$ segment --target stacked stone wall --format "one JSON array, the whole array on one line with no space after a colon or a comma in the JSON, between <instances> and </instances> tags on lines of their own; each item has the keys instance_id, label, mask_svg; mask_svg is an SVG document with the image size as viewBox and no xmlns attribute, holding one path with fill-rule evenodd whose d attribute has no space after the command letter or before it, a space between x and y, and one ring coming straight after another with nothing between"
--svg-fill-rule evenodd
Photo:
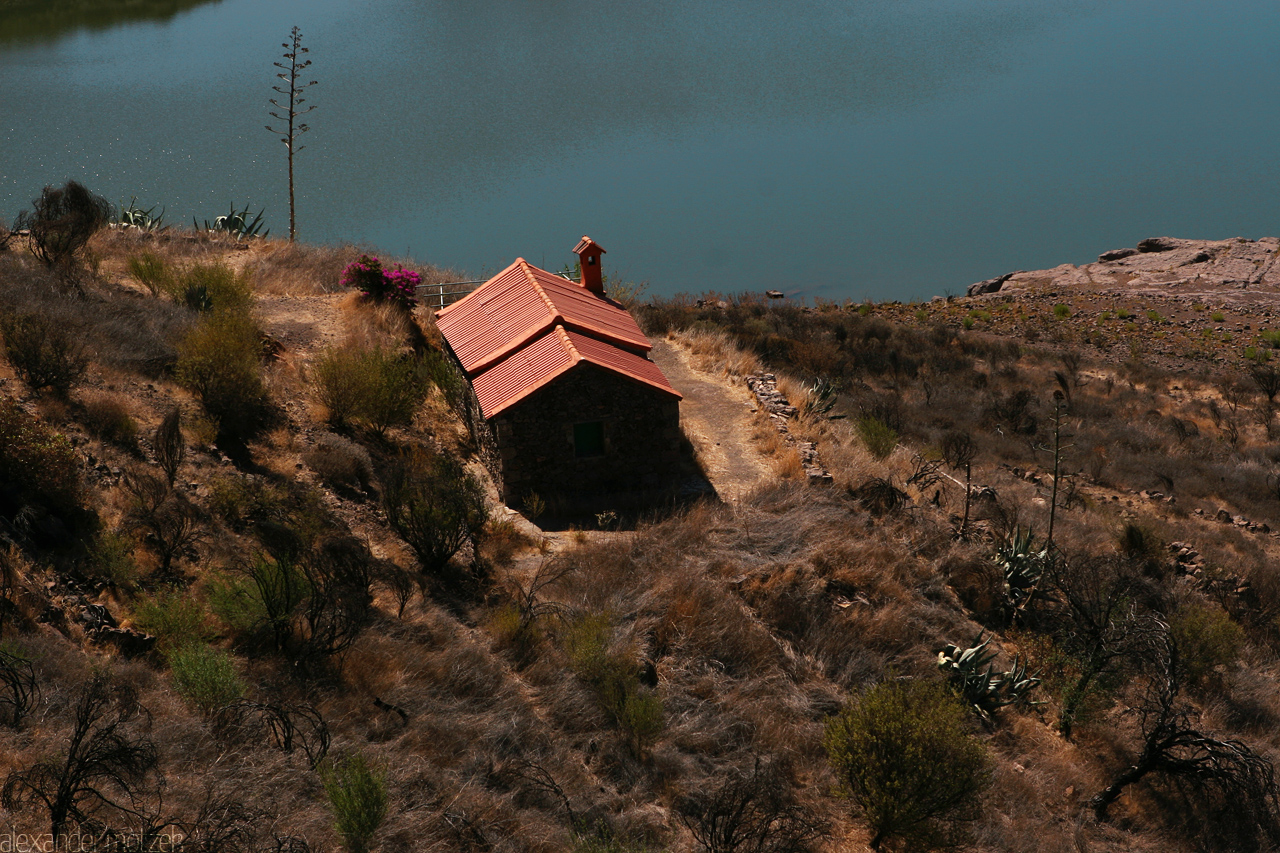
<instances>
[{"instance_id":1,"label":"stacked stone wall","mask_svg":"<svg viewBox=\"0 0 1280 853\"><path fill-rule=\"evenodd\" d=\"M639 505L673 488L679 476L680 429L678 400L662 391L584 362L490 420L487 425L495 439L505 502L517 505L532 491L546 500L554 508L573 512ZM581 459L575 455L574 425L599 421L603 424L604 455Z\"/></svg>"}]
</instances>

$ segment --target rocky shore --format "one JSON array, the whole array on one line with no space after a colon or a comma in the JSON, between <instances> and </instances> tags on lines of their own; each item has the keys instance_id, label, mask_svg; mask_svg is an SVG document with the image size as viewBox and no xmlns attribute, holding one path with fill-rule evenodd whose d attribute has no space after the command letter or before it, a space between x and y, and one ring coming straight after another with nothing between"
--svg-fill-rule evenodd
<instances>
[{"instance_id":1,"label":"rocky shore","mask_svg":"<svg viewBox=\"0 0 1280 853\"><path fill-rule=\"evenodd\" d=\"M1115 249L1102 253L1096 262L1083 265L1064 264L1048 270L1018 271L970 285L966 295L973 298L994 294L1016 296L1020 291L1087 290L1103 295L1132 297L1146 295L1192 302L1211 298L1218 303L1227 302L1242 306L1261 307L1280 303L1280 238L1270 237L1253 240L1241 238L1213 241L1159 237L1142 240L1136 247Z\"/></svg>"}]
</instances>

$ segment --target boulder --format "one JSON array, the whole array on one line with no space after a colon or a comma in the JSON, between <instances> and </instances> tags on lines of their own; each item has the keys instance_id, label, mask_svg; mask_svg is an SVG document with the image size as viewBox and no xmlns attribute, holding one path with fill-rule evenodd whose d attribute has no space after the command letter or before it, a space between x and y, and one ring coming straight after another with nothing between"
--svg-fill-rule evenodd
<instances>
[{"instance_id":1,"label":"boulder","mask_svg":"<svg viewBox=\"0 0 1280 853\"><path fill-rule=\"evenodd\" d=\"M1124 248L1107 251L1098 256L1098 262L1106 262L1119 260L1139 253L1138 248Z\"/></svg>"},{"instance_id":2,"label":"boulder","mask_svg":"<svg viewBox=\"0 0 1280 853\"><path fill-rule=\"evenodd\" d=\"M1180 247L1186 241L1165 237L1157 237L1155 238L1148 238L1139 242L1137 246L1137 251L1143 253L1149 253L1169 251Z\"/></svg>"},{"instance_id":3,"label":"boulder","mask_svg":"<svg viewBox=\"0 0 1280 853\"><path fill-rule=\"evenodd\" d=\"M1002 288L1003 284L1011 278L1014 273L1010 273L998 277L971 284L966 291L967 296L975 296L997 292Z\"/></svg>"}]
</instances>

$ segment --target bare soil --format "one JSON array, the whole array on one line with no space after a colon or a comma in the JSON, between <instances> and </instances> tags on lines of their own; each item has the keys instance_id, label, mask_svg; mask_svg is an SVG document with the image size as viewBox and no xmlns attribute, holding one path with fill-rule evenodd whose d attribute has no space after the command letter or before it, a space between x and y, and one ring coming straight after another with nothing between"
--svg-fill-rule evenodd
<instances>
[{"instance_id":1,"label":"bare soil","mask_svg":"<svg viewBox=\"0 0 1280 853\"><path fill-rule=\"evenodd\" d=\"M746 388L694 368L691 364L688 350L673 341L663 340L655 343L651 356L673 385L684 397L681 402L681 427L694 446L706 474L721 500L734 501L772 476L772 468L753 440L754 399Z\"/></svg>"}]
</instances>

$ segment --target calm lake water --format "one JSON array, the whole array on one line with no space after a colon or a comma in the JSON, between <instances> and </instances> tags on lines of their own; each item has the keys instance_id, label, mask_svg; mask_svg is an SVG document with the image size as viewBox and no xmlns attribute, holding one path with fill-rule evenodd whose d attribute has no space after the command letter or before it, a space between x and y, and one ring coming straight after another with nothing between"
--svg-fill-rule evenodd
<instances>
[{"instance_id":1,"label":"calm lake water","mask_svg":"<svg viewBox=\"0 0 1280 853\"><path fill-rule=\"evenodd\" d=\"M1100 252L1156 235L1216 238L1280 234L1280 49L1280 3L1270 0L1219 2L1023 0L643 0L616 4L562 0L145 0L128 7L134 19L0 13L0 213L9 221L46 184L76 178L111 200L165 206L171 223L214 218L232 203L264 207L273 235L288 233L285 147L264 128L280 46L296 23L311 51L314 111L296 163L300 240L357 243L483 277L520 255L553 270L573 260L569 250L584 232L607 248L606 270L648 282L655 293L780 289L808 298L926 299L1014 269L1089 262Z\"/></svg>"}]
</instances>

